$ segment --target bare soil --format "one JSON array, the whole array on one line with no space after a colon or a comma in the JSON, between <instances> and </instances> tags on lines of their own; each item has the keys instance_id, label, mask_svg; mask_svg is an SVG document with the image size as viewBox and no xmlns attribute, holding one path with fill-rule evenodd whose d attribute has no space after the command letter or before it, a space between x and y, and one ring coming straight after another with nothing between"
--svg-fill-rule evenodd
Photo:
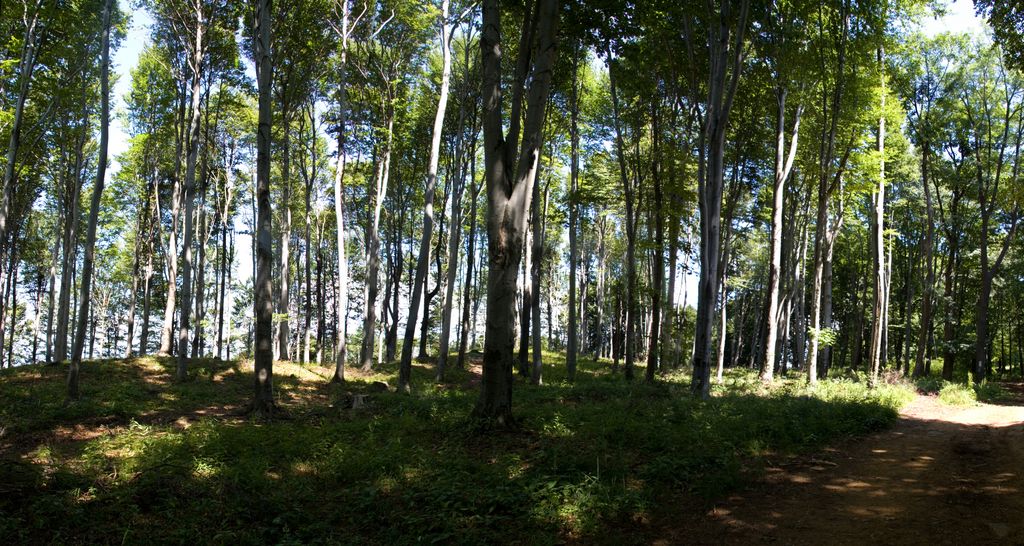
<instances>
[{"instance_id":1,"label":"bare soil","mask_svg":"<svg viewBox=\"0 0 1024 546\"><path fill-rule=\"evenodd\" d=\"M1004 384L1011 397L998 403L966 407L943 406L935 396L920 395L904 409L898 423L889 430L835 446L813 456L769 467L764 477L752 487L720 501L707 511L696 511L656 524L655 544L1018 544L1024 544L1024 384Z\"/></svg>"}]
</instances>

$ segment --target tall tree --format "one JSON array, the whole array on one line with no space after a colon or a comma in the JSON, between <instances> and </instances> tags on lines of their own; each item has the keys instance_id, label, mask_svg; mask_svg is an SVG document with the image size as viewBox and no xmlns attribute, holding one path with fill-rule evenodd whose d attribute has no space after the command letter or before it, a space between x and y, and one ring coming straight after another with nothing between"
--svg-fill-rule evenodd
<instances>
[{"instance_id":1,"label":"tall tree","mask_svg":"<svg viewBox=\"0 0 1024 546\"><path fill-rule=\"evenodd\" d=\"M80 397L80 380L79 376L91 301L90 292L92 287L97 225L101 198L105 182L109 136L109 92L110 48L112 12L116 9L115 0L105 0L102 15L100 102L100 143L96 178L94 182L89 215L83 263L80 306L78 312L77 329L67 378L68 398L74 400Z\"/></svg>"},{"instance_id":2,"label":"tall tree","mask_svg":"<svg viewBox=\"0 0 1024 546\"><path fill-rule=\"evenodd\" d=\"M254 6L254 57L257 70L258 100L259 109L257 139L256 180L257 217L256 224L256 273L254 289L254 313L256 318L254 356L254 370L255 386L253 408L255 412L266 415L272 414L274 407L272 380L273 365L272 328L273 315L272 286L272 221L270 195L270 156L272 112L271 84L273 75L273 67L271 55L271 0L256 0Z\"/></svg>"},{"instance_id":3,"label":"tall tree","mask_svg":"<svg viewBox=\"0 0 1024 546\"><path fill-rule=\"evenodd\" d=\"M503 114L501 7L498 0L483 0L482 5L482 30L481 39L484 113L483 120L485 169L488 203L487 221L488 247L487 313L481 392L473 413L477 418L501 427L512 426L512 385L515 300L518 273L538 162L542 147L541 134L549 93L559 15L557 0L538 0L529 6L522 30L515 71L511 84L512 93L508 133L504 131L505 118ZM526 104L525 120L520 141L520 123L525 95ZM525 88L528 79L530 83L528 93Z\"/></svg>"}]
</instances>

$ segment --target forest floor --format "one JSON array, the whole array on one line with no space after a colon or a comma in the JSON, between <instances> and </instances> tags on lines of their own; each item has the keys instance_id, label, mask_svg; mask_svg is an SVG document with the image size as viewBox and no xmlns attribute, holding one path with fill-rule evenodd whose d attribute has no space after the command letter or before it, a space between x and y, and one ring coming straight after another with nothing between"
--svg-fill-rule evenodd
<instances>
[{"instance_id":1,"label":"forest floor","mask_svg":"<svg viewBox=\"0 0 1024 546\"><path fill-rule=\"evenodd\" d=\"M854 440L847 440L813 455L798 457L783 464L769 465L763 477L755 485L715 503L711 509L682 521L660 522L666 530L654 543L742 544L759 543L799 544L1024 544L1024 383L1000 383L1006 394L995 402L959 407L942 404L938 396L921 394L902 409L900 419L891 429Z\"/></svg>"},{"instance_id":2,"label":"forest floor","mask_svg":"<svg viewBox=\"0 0 1024 546\"><path fill-rule=\"evenodd\" d=\"M964 396L964 408L944 405L957 397L915 396L913 385L899 381L868 390L861 376L850 374L810 386L797 374L765 387L750 370L729 370L708 401L691 398L685 370L668 373L653 384L627 380L607 361L582 360L575 383L566 382L564 355L544 353L544 386L518 381L513 391L516 431L481 431L469 417L479 389L479 355L472 355L466 369L452 369L445 383L433 383L433 363L413 365L413 395L382 391L377 381L394 382L398 368L393 362L368 373L348 369L345 385L330 384L331 367L278 362L273 367L278 414L270 423L245 414L252 390L251 362L193 361L188 382L173 381L174 359L149 357L84 362L81 401L64 403L64 366L27 366L0 371L0 535L4 544L188 543L205 544L400 544L434 542L463 544L810 543L1021 541L1024 509L1020 472L1024 386L993 387L998 405L976 403L974 390L947 385L941 390Z\"/></svg>"}]
</instances>

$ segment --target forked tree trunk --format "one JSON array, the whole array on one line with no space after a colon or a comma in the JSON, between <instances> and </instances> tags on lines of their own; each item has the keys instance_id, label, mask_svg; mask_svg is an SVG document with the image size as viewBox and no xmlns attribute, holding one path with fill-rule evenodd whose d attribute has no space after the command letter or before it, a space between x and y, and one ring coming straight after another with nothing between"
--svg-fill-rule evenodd
<instances>
[{"instance_id":1,"label":"forked tree trunk","mask_svg":"<svg viewBox=\"0 0 1024 546\"><path fill-rule=\"evenodd\" d=\"M525 24L519 62L514 80L509 134L505 136L502 110L500 6L498 0L483 0L483 30L481 38L483 81L485 160L486 164L488 249L487 315L481 392L473 413L476 418L500 427L512 426L512 384L514 332L513 327L517 280L535 173L541 149L541 135L555 55L555 38L558 20L558 0L538 0L536 12L538 55L531 73L522 143L517 155L515 147L519 142L519 122L529 59L527 53L531 48L532 23Z\"/></svg>"}]
</instances>

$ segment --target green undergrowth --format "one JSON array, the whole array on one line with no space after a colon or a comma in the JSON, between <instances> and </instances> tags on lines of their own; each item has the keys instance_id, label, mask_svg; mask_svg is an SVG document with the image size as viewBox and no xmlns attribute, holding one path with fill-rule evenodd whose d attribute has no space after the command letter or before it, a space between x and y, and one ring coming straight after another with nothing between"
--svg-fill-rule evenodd
<instances>
[{"instance_id":1,"label":"green undergrowth","mask_svg":"<svg viewBox=\"0 0 1024 546\"><path fill-rule=\"evenodd\" d=\"M963 407L975 405L979 402L998 403L1006 398L1006 391L996 383L984 381L980 384L974 384L968 376L967 382L954 382L946 381L937 376L932 375L920 378L915 381L917 389L922 392L937 395L940 402L947 405Z\"/></svg>"},{"instance_id":2,"label":"green undergrowth","mask_svg":"<svg viewBox=\"0 0 1024 546\"><path fill-rule=\"evenodd\" d=\"M801 380L780 380L766 388L748 371L730 371L707 402L690 397L686 373L668 374L652 385L626 381L605 362L581 361L576 384L564 382L564 357L546 352L543 387L517 381L513 399L518 431L481 433L467 417L477 396L477 377L469 370L453 370L446 385L432 384L430 366L415 365L413 395L373 391L372 380L394 381L394 363L372 374L360 374L343 385L329 385L330 369L276 364L275 387L281 414L271 422L253 420L242 414L252 386L251 363L201 362L186 383L172 382L173 361L153 358L85 363L82 401L63 404L63 368L27 367L0 372L0 536L16 542L97 543L331 544L645 542L649 525L687 503L696 506L738 488L769 460L812 451L840 438L870 432L892 423L913 392L905 386L884 385L870 392L861 380L827 380L810 387Z\"/></svg>"}]
</instances>

